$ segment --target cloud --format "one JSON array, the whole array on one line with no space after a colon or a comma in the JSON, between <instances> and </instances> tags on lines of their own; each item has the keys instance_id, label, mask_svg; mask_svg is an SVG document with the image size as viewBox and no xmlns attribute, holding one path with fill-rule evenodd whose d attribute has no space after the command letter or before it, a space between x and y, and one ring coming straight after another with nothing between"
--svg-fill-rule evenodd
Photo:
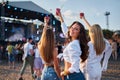
<instances>
[{"instance_id":1,"label":"cloud","mask_svg":"<svg viewBox=\"0 0 120 80\"><path fill-rule=\"evenodd\" d=\"M63 16L68 19L74 19L78 17L78 13L75 13L70 10L65 10L67 11L63 12Z\"/></svg>"},{"instance_id":2,"label":"cloud","mask_svg":"<svg viewBox=\"0 0 120 80\"><path fill-rule=\"evenodd\" d=\"M102 11L99 9L95 8L91 8L92 13L94 14L94 12L96 16L101 16L102 12L101 14Z\"/></svg>"},{"instance_id":3,"label":"cloud","mask_svg":"<svg viewBox=\"0 0 120 80\"><path fill-rule=\"evenodd\" d=\"M64 17L69 19L73 18L72 11L70 10L68 10L64 12L63 15Z\"/></svg>"},{"instance_id":4,"label":"cloud","mask_svg":"<svg viewBox=\"0 0 120 80\"><path fill-rule=\"evenodd\" d=\"M58 0L61 2L66 2L68 0Z\"/></svg>"},{"instance_id":5,"label":"cloud","mask_svg":"<svg viewBox=\"0 0 120 80\"><path fill-rule=\"evenodd\" d=\"M98 16L102 15L98 12L95 14Z\"/></svg>"},{"instance_id":6,"label":"cloud","mask_svg":"<svg viewBox=\"0 0 120 80\"><path fill-rule=\"evenodd\" d=\"M62 13L66 23L69 25L72 25L70 24L74 21L79 21L80 20L79 15L79 13L74 12L70 10L67 10Z\"/></svg>"}]
</instances>

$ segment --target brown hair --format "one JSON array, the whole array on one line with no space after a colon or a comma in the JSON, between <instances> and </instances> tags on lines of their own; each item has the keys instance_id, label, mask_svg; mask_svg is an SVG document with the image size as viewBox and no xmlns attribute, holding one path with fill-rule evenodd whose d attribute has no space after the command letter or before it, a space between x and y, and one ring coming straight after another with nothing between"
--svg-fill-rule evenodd
<instances>
[{"instance_id":1,"label":"brown hair","mask_svg":"<svg viewBox=\"0 0 120 80\"><path fill-rule=\"evenodd\" d=\"M40 51L42 59L47 63L51 63L52 60L53 62L54 53L53 55L54 47L54 35L53 30L49 27L47 27L43 32L41 38L41 39L39 43L38 47Z\"/></svg>"},{"instance_id":2,"label":"brown hair","mask_svg":"<svg viewBox=\"0 0 120 80\"><path fill-rule=\"evenodd\" d=\"M81 57L83 63L87 58L88 56L88 44L87 46L88 41L86 32L84 27L80 22L76 21L74 22L73 22L71 26L70 25L70 29L74 24L76 24L80 26L80 31L79 35L77 39L79 40L79 44L81 48L82 54L80 57ZM68 33L68 36L71 42L71 37Z\"/></svg>"}]
</instances>

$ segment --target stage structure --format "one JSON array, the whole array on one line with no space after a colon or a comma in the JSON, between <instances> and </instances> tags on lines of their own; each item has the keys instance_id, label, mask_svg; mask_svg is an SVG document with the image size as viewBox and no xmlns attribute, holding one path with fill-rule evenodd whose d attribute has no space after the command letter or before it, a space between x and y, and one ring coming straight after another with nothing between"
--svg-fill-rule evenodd
<instances>
[{"instance_id":1,"label":"stage structure","mask_svg":"<svg viewBox=\"0 0 120 80\"><path fill-rule=\"evenodd\" d=\"M0 40L4 40L6 35L9 34L5 32L7 31L6 25L7 23L7 27L8 25L7 21L5 22L4 16L5 17L14 19L13 25L15 22L15 20L21 20L21 19L24 20L29 20L27 21L32 20L36 20L36 19L42 22L44 21L44 17L46 16L50 16L51 17L50 24L55 27L55 30L59 32L60 31L61 31L60 27L57 26L60 26L60 21L57 20L54 16L54 15L49 12L41 7L37 5L31 1L17 1L11 2L7 1L5 2L1 2L0 5L0 31L1 29L0 34ZM30 33L25 33L28 35L24 37L32 36L28 34ZM19 25L20 24L16 21L18 23L16 24L14 25ZM30 28L30 23L29 26L28 28ZM9 24L12 25L12 23ZM37 25L36 25L37 27L39 26ZM16 26L14 26L15 29ZM31 31L33 30L28 30ZM33 29L32 27L31 29ZM33 28L33 25L32 26Z\"/></svg>"}]
</instances>

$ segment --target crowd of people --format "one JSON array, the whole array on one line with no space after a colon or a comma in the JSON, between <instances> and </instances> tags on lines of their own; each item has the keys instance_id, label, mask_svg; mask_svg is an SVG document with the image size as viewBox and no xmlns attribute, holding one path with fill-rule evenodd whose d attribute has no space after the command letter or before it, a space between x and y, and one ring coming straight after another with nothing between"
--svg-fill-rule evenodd
<instances>
[{"instance_id":1,"label":"crowd of people","mask_svg":"<svg viewBox=\"0 0 120 80\"><path fill-rule=\"evenodd\" d=\"M117 60L118 55L116 54L120 53L120 34L114 34L112 39L105 39L100 25L99 24L95 24L91 25L89 23L85 17L85 15L83 15L79 18L84 22L89 34L87 35L84 25L78 21L74 21L69 27L70 28L67 27L62 16L62 13L59 11L57 14L60 20L61 24L61 28L63 33L65 37L65 42L61 45L56 43L55 37L54 36L53 27L49 24L50 20L50 16L46 16L44 19L44 27L42 35L40 41L33 44L32 45L33 40L30 36L30 39L29 37L26 43L22 45L17 44L16 46L11 45L11 43L8 43L6 50L8 53L8 60L9 68L15 68L15 57L17 57L18 61L22 59L23 63L23 65L21 68L19 75L19 80L24 80L23 75L26 68L29 63L31 70L31 75L34 80L101 80L102 74L102 72L107 70L109 59L112 53L113 60ZM1 45L0 50L2 53L2 47ZM62 60L63 62L61 66L61 64ZM17 56L14 55L18 54L17 55ZM88 38L89 35L89 40Z\"/></svg>"}]
</instances>

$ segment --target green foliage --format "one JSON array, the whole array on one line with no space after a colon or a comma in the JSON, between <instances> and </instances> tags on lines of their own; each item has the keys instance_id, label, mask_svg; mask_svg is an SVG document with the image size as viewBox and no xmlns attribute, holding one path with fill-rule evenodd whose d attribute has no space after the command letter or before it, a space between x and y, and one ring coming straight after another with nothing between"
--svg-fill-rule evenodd
<instances>
[{"instance_id":1,"label":"green foliage","mask_svg":"<svg viewBox=\"0 0 120 80\"><path fill-rule=\"evenodd\" d=\"M103 34L106 39L108 39L112 38L112 36L114 32L110 30L106 29L103 29Z\"/></svg>"}]
</instances>

